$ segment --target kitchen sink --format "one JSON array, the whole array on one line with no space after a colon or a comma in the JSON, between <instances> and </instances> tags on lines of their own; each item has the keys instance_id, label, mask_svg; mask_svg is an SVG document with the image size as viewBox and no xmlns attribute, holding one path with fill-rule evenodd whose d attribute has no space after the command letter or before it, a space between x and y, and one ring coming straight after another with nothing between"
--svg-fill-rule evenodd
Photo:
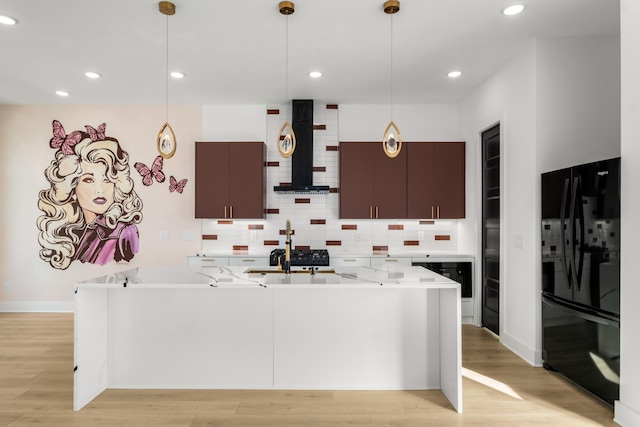
<instances>
[{"instance_id":1,"label":"kitchen sink","mask_svg":"<svg viewBox=\"0 0 640 427\"><path fill-rule=\"evenodd\" d=\"M263 275L272 274L285 274L285 270L280 270L276 268L270 269L263 269L253 268L245 271L245 273L250 274L259 274ZM332 269L314 269L315 274L334 274L336 270ZM289 272L292 274L311 274L311 269L293 269Z\"/></svg>"}]
</instances>

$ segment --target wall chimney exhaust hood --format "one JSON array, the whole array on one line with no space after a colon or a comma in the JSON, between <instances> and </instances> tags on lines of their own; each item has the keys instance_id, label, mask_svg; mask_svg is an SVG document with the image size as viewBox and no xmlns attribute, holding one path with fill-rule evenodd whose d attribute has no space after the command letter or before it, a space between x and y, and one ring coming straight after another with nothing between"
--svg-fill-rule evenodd
<instances>
[{"instance_id":1,"label":"wall chimney exhaust hood","mask_svg":"<svg viewBox=\"0 0 640 427\"><path fill-rule=\"evenodd\" d=\"M291 185L284 185L274 186L274 192L281 194L324 194L329 193L329 186L317 186L312 184L313 178L313 100L292 100L292 128L296 136L296 147L291 157L291 162L292 176Z\"/></svg>"}]
</instances>

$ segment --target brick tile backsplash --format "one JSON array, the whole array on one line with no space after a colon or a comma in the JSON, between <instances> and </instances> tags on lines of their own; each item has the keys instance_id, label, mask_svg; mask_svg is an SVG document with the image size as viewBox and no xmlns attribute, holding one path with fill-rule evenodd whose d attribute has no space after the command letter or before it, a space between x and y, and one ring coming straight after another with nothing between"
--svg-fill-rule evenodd
<instances>
[{"instance_id":1,"label":"brick tile backsplash","mask_svg":"<svg viewBox=\"0 0 640 427\"><path fill-rule=\"evenodd\" d=\"M291 185L291 159L280 157L275 141L265 141L267 146L265 162L266 170L266 190L265 219L235 220L202 219L202 251L213 253L266 255L276 247L284 248L286 219L290 220L293 231L292 242L294 248L328 248L331 256L352 255L369 255L383 253L393 255L406 253L419 254L430 252L456 252L458 223L454 220L339 220L339 164L338 105L333 104L325 105L315 103L314 108L314 137L313 184L330 186L330 194L297 195L293 194L277 194L272 190L275 185ZM275 139L284 120L290 120L291 104L270 107L265 111L267 127L266 134Z\"/></svg>"}]
</instances>

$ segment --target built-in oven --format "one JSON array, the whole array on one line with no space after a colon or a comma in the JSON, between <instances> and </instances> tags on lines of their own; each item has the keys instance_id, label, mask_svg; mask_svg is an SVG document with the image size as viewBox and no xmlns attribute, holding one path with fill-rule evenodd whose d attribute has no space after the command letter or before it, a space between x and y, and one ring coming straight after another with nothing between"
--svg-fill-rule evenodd
<instances>
[{"instance_id":1,"label":"built-in oven","mask_svg":"<svg viewBox=\"0 0 640 427\"><path fill-rule=\"evenodd\" d=\"M468 261L455 261L449 262L427 261L413 261L412 266L421 266L453 280L461 284L461 294L462 298L470 298L473 296L472 275L472 262Z\"/></svg>"}]
</instances>

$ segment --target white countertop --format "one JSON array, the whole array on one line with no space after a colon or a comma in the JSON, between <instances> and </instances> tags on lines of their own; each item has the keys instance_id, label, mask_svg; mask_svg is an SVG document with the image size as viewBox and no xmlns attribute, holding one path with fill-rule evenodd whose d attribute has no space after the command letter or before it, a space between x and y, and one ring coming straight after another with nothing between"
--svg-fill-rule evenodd
<instances>
[{"instance_id":1,"label":"white countertop","mask_svg":"<svg viewBox=\"0 0 640 427\"><path fill-rule=\"evenodd\" d=\"M460 287L457 282L421 267L412 267L392 265L375 268L371 267L345 267L337 268L323 267L313 276L308 270L298 267L292 268L293 274L287 275L277 271L276 267L249 268L245 266L199 267L169 267L165 266L136 268L80 282L75 285L81 288L105 287L110 288L128 287L133 288L242 288L270 287L279 288L319 288L326 287L357 288L388 287L396 289L409 288L451 288ZM250 270L272 271L275 273L251 273Z\"/></svg>"}]
</instances>

